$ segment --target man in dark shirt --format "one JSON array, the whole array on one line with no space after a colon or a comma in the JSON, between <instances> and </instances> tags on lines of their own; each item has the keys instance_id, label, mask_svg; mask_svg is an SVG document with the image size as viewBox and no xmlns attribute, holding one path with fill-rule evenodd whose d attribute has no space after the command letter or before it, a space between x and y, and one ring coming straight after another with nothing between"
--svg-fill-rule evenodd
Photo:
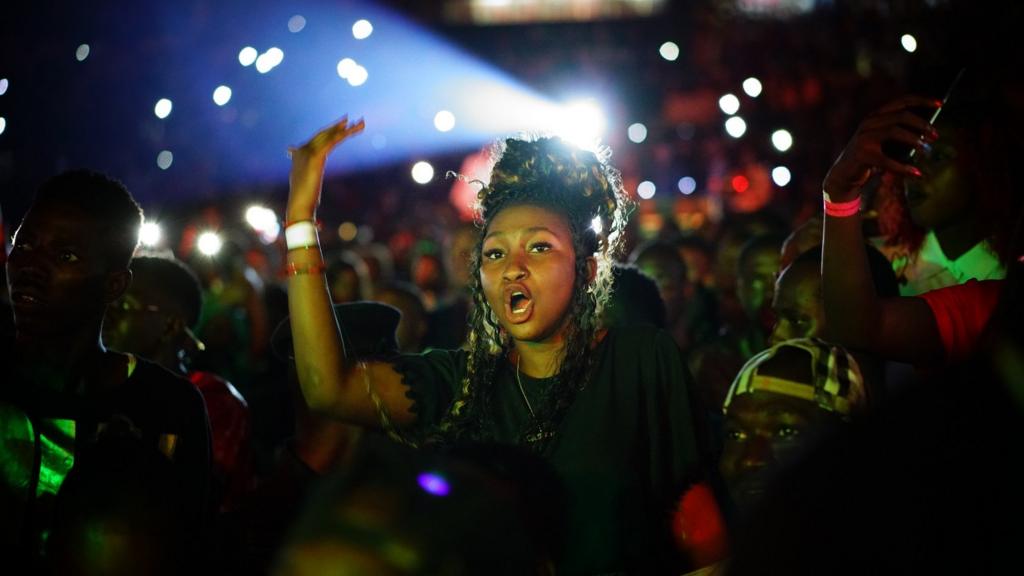
<instances>
[{"instance_id":1,"label":"man in dark shirt","mask_svg":"<svg viewBox=\"0 0 1024 576\"><path fill-rule=\"evenodd\" d=\"M6 463L0 482L0 501L18 502L22 517L4 519L4 534L15 537L1 546L37 556L44 552L54 512L53 507L66 475L82 465L93 447L112 437L129 437L170 462L170 492L165 500L179 502L184 526L197 526L208 510L207 495L210 471L210 443L206 410L200 394L186 381L143 359L105 349L100 335L106 308L123 294L131 281L129 266L137 241L143 212L122 184L96 172L80 170L63 173L43 184L17 232L6 267L15 327L14 341L3 347L0 403L11 415L0 436L0 452L26 456Z\"/></svg>"}]
</instances>

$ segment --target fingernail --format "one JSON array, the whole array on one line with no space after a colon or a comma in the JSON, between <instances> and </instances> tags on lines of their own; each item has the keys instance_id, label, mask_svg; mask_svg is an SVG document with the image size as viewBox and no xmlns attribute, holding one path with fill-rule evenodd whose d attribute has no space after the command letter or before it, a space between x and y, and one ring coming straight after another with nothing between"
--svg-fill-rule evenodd
<instances>
[{"instance_id":1,"label":"fingernail","mask_svg":"<svg viewBox=\"0 0 1024 576\"><path fill-rule=\"evenodd\" d=\"M939 100L937 99L933 101L933 106L937 107L941 107L942 105L942 100Z\"/></svg>"},{"instance_id":2,"label":"fingernail","mask_svg":"<svg viewBox=\"0 0 1024 576\"><path fill-rule=\"evenodd\" d=\"M923 176L922 172L917 168L915 167L910 167L910 173L919 178Z\"/></svg>"}]
</instances>

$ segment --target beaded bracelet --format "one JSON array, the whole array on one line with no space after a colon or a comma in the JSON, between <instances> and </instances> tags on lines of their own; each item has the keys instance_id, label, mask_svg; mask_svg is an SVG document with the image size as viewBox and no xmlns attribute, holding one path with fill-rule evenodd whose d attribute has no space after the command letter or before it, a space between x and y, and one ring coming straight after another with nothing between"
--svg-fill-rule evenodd
<instances>
[{"instance_id":1,"label":"beaded bracelet","mask_svg":"<svg viewBox=\"0 0 1024 576\"><path fill-rule=\"evenodd\" d=\"M289 262L285 269L285 276L292 276L318 274L322 274L327 268L323 262L319 262L314 264L303 265L299 265L293 262Z\"/></svg>"},{"instance_id":2,"label":"beaded bracelet","mask_svg":"<svg viewBox=\"0 0 1024 576\"><path fill-rule=\"evenodd\" d=\"M844 202L832 202L828 194L824 192L823 196L824 202L824 211L826 215L837 218L843 218L855 215L860 212L861 200L860 195L850 201Z\"/></svg>"}]
</instances>

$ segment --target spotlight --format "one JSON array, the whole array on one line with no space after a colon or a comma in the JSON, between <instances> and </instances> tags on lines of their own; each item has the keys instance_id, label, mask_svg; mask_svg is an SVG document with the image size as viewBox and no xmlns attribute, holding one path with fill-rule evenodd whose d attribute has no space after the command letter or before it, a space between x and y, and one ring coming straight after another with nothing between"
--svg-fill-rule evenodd
<instances>
[{"instance_id":1,"label":"spotlight","mask_svg":"<svg viewBox=\"0 0 1024 576\"><path fill-rule=\"evenodd\" d=\"M606 120L603 112L595 99L585 99L571 102L565 105L559 119L559 125L556 131L563 139L583 149L592 151L597 147L606 125Z\"/></svg>"},{"instance_id":2,"label":"spotlight","mask_svg":"<svg viewBox=\"0 0 1024 576\"><path fill-rule=\"evenodd\" d=\"M139 243L148 248L154 247L158 245L162 237L162 231L160 226L154 222L145 222L140 226L139 237Z\"/></svg>"},{"instance_id":3,"label":"spotlight","mask_svg":"<svg viewBox=\"0 0 1024 576\"><path fill-rule=\"evenodd\" d=\"M205 231L200 234L197 239L197 248L204 256L212 257L219 253L223 245L223 243L220 237L216 232L210 231Z\"/></svg>"}]
</instances>

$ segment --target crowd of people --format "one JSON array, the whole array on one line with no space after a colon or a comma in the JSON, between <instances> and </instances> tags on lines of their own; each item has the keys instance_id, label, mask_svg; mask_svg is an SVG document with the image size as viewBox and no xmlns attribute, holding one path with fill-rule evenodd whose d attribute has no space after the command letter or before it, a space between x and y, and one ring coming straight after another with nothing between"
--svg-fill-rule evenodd
<instances>
[{"instance_id":1,"label":"crowd of people","mask_svg":"<svg viewBox=\"0 0 1024 576\"><path fill-rule=\"evenodd\" d=\"M493 145L490 175L476 185L474 222L446 222L431 239L397 233L390 243L328 241L318 218L321 198L325 162L365 127L344 117L289 151L292 164L283 235L271 253L231 238L215 258L196 250L198 225L187 227L176 250L146 251L137 246L144 211L118 179L86 168L61 172L40 185L10 244L0 304L0 549L12 573L177 574L198 570L248 574L764 574L991 572L1018 566L1020 472L1013 461L1024 403L1024 202L1010 171L1021 147L1011 126L998 124L992 110L1019 110L1019 95L980 69L969 69L945 101L937 95L899 97L863 118L820 184L822 208L788 221L769 209L737 211L695 232L669 226L640 238L635 198L604 148L585 150L554 136L507 138Z\"/></svg>"}]
</instances>

